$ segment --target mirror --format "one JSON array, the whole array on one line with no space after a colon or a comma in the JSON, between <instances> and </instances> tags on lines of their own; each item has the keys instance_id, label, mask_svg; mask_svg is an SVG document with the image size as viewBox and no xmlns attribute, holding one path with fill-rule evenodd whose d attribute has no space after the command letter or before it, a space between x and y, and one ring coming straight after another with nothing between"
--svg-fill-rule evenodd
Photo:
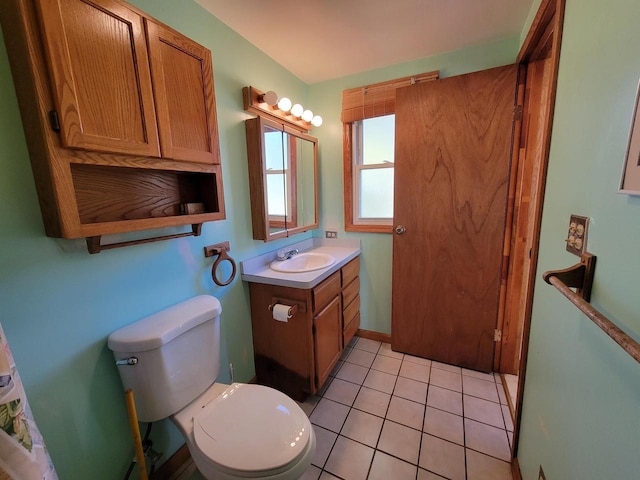
<instances>
[{"instance_id":1,"label":"mirror","mask_svg":"<svg viewBox=\"0 0 640 480\"><path fill-rule=\"evenodd\" d=\"M252 214L253 238L268 241L313 229L318 227L317 183L317 139L280 123L259 116L245 121L247 146Z\"/></svg>"}]
</instances>

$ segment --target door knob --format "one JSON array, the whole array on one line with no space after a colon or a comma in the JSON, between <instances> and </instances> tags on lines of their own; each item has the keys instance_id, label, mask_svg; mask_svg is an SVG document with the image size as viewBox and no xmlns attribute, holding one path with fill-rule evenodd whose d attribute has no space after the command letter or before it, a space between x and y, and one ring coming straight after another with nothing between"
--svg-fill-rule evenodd
<instances>
[{"instance_id":1,"label":"door knob","mask_svg":"<svg viewBox=\"0 0 640 480\"><path fill-rule=\"evenodd\" d=\"M403 225L397 225L394 229L396 234L400 235L405 233L406 229L407 228Z\"/></svg>"}]
</instances>

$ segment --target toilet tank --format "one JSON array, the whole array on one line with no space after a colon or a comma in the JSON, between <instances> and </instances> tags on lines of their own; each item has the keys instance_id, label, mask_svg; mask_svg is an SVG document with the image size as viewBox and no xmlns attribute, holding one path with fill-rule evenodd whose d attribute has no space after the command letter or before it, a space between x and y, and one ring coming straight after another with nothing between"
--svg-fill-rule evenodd
<instances>
[{"instance_id":1,"label":"toilet tank","mask_svg":"<svg viewBox=\"0 0 640 480\"><path fill-rule=\"evenodd\" d=\"M144 422L150 422L162 419L176 413L206 390L218 377L220 360L220 317L222 309L219 300L211 296L201 295L168 308L124 327L109 335L108 346L113 352L116 362L128 359L137 359L117 366L125 390L133 390L138 419Z\"/></svg>"}]
</instances>

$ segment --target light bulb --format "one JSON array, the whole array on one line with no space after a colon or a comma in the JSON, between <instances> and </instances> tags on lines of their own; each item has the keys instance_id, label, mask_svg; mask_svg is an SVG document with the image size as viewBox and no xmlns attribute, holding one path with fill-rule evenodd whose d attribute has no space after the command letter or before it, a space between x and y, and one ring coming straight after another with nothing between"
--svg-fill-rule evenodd
<instances>
[{"instance_id":1,"label":"light bulb","mask_svg":"<svg viewBox=\"0 0 640 480\"><path fill-rule=\"evenodd\" d=\"M312 125L316 127L318 127L322 125L323 121L322 117L318 115L316 115L312 118L311 123Z\"/></svg>"},{"instance_id":2,"label":"light bulb","mask_svg":"<svg viewBox=\"0 0 640 480\"><path fill-rule=\"evenodd\" d=\"M311 121L313 117L313 113L312 111L307 109L302 113L302 119L307 122L309 122Z\"/></svg>"},{"instance_id":3,"label":"light bulb","mask_svg":"<svg viewBox=\"0 0 640 480\"><path fill-rule=\"evenodd\" d=\"M270 106L275 106L278 102L278 97L275 91L269 91L259 96L262 98L258 99L266 103Z\"/></svg>"},{"instance_id":4,"label":"light bulb","mask_svg":"<svg viewBox=\"0 0 640 480\"><path fill-rule=\"evenodd\" d=\"M300 117L303 113L304 110L302 105L298 104L294 104L291 108L291 114L296 117Z\"/></svg>"},{"instance_id":5,"label":"light bulb","mask_svg":"<svg viewBox=\"0 0 640 480\"><path fill-rule=\"evenodd\" d=\"M284 112L288 112L291 108L292 107L292 103L290 99L286 97L282 97L278 102L278 108Z\"/></svg>"}]
</instances>

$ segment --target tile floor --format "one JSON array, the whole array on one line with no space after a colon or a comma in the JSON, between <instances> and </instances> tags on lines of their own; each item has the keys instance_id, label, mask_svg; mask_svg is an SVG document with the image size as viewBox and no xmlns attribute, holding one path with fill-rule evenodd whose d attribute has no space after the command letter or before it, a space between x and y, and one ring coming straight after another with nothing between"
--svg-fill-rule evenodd
<instances>
[{"instance_id":1,"label":"tile floor","mask_svg":"<svg viewBox=\"0 0 640 480\"><path fill-rule=\"evenodd\" d=\"M509 459L513 427L505 393L499 375L481 373L395 352L387 344L356 337L346 349L329 379L318 396L313 396L300 404L311 420L317 437L317 449L311 465L301 480L442 480L512 480ZM199 480L203 477L186 465L183 473L175 478L187 480Z\"/></svg>"}]
</instances>

